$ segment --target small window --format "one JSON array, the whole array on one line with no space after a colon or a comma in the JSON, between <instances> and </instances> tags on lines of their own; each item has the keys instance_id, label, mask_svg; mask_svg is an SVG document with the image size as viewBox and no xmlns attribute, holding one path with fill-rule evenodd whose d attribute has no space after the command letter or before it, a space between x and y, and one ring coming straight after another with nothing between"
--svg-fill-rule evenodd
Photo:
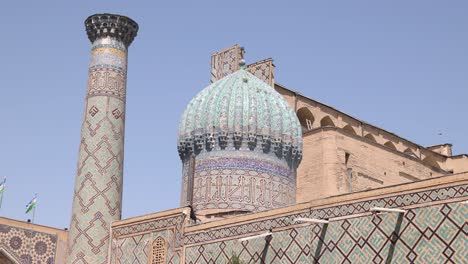
<instances>
[{"instance_id":1,"label":"small window","mask_svg":"<svg viewBox=\"0 0 468 264\"><path fill-rule=\"evenodd\" d=\"M350 154L351 153L345 152L345 165L347 165L349 160Z\"/></svg>"},{"instance_id":2,"label":"small window","mask_svg":"<svg viewBox=\"0 0 468 264\"><path fill-rule=\"evenodd\" d=\"M151 264L165 264L166 262L166 244L165 240L161 237L159 237L155 239L152 245Z\"/></svg>"}]
</instances>

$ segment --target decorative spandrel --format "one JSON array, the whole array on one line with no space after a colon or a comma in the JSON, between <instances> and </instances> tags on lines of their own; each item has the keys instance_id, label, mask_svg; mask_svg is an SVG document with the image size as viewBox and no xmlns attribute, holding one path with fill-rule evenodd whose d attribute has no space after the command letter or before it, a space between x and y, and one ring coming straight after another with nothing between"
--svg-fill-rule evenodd
<instances>
[{"instance_id":1,"label":"decorative spandrel","mask_svg":"<svg viewBox=\"0 0 468 264\"><path fill-rule=\"evenodd\" d=\"M244 49L238 45L235 45L231 47L218 52L212 55L211 60L211 83L212 83L225 77L226 76L239 70L239 62L243 59L244 55Z\"/></svg>"},{"instance_id":2,"label":"decorative spandrel","mask_svg":"<svg viewBox=\"0 0 468 264\"><path fill-rule=\"evenodd\" d=\"M256 62L247 66L247 71L248 71L258 78L266 83L272 87L274 87L274 70L275 66L273 63L273 59L269 58L258 62Z\"/></svg>"}]
</instances>

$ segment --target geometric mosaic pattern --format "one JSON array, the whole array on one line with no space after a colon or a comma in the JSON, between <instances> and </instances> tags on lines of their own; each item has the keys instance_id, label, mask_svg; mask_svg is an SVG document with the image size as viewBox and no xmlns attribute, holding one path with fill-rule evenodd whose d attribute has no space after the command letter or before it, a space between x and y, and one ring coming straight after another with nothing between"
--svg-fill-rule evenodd
<instances>
[{"instance_id":1,"label":"geometric mosaic pattern","mask_svg":"<svg viewBox=\"0 0 468 264\"><path fill-rule=\"evenodd\" d=\"M239 64L240 60L244 58L244 51L241 47L236 44L236 45L221 51L217 52L211 56L211 83L221 79L230 74L238 70L239 70Z\"/></svg>"},{"instance_id":2,"label":"geometric mosaic pattern","mask_svg":"<svg viewBox=\"0 0 468 264\"><path fill-rule=\"evenodd\" d=\"M0 225L0 251L5 251L11 257L15 259L18 263L37 264L52 264L57 262L54 262L57 245L57 236L55 235L29 230L4 225Z\"/></svg>"},{"instance_id":3,"label":"geometric mosaic pattern","mask_svg":"<svg viewBox=\"0 0 468 264\"><path fill-rule=\"evenodd\" d=\"M273 59L269 58L264 60L248 65L246 69L255 76L270 85L270 86L274 87L274 70Z\"/></svg>"},{"instance_id":4,"label":"geometric mosaic pattern","mask_svg":"<svg viewBox=\"0 0 468 264\"><path fill-rule=\"evenodd\" d=\"M160 237L164 239L168 248L167 255L167 263L181 263L181 254L184 254L185 263L227 263L234 256L238 256L245 263L463 263L468 257L468 205L451 200L468 196L468 185L465 184L385 197L314 210L310 209L282 216L224 227L206 229L192 233L184 234L184 225L187 216L181 213L170 217L151 220L113 229L112 264L133 263L148 263L152 244L156 238ZM323 218L332 218L368 212L370 207L405 207L418 204L417 208L408 209L406 214L385 213L360 216L338 220L333 220L328 224L305 224L299 225L292 220L298 217ZM240 242L237 238L261 233L271 229L273 233L271 236ZM426 203L446 201L436 205L423 205Z\"/></svg>"},{"instance_id":5,"label":"geometric mosaic pattern","mask_svg":"<svg viewBox=\"0 0 468 264\"><path fill-rule=\"evenodd\" d=\"M237 255L246 263L465 263L468 258L468 205L457 203L451 203L411 209L405 215L387 213L330 222L328 225L314 224L303 227L297 227L278 232L274 232L272 236L241 242L237 240L230 240L193 246L186 248L186 263L226 263L233 255Z\"/></svg>"},{"instance_id":6,"label":"geometric mosaic pattern","mask_svg":"<svg viewBox=\"0 0 468 264\"><path fill-rule=\"evenodd\" d=\"M67 263L107 263L110 224L114 221L121 220L124 137L127 60L127 44L117 38L99 36L94 41L92 46L85 111L81 134L81 139L78 164L78 171L76 177L67 255ZM96 24L90 24L91 28L103 26L115 27L115 20L98 22L101 17L96 16ZM98 29L99 34L108 32L112 33L121 30L121 28ZM93 33L88 27L88 34ZM119 21L127 18L119 17ZM126 23L124 27L130 24Z\"/></svg>"},{"instance_id":7,"label":"geometric mosaic pattern","mask_svg":"<svg viewBox=\"0 0 468 264\"><path fill-rule=\"evenodd\" d=\"M150 256L153 252L153 243L158 239L164 239L165 243L164 251L166 259L164 263L173 264L180 263L181 257L181 248L177 248L176 237L177 230L173 224L175 221L182 220L180 223L177 223L178 227L182 225L184 217L182 216L172 218L172 220L159 222L159 224L167 223L168 225L164 227L153 222L148 225L137 224L131 228L120 228L116 233L113 229L113 237L111 259L111 264L121 264L125 263L144 264L149 263ZM130 231L137 233L137 234L128 236ZM127 236L121 237L123 233Z\"/></svg>"},{"instance_id":8,"label":"geometric mosaic pattern","mask_svg":"<svg viewBox=\"0 0 468 264\"><path fill-rule=\"evenodd\" d=\"M184 241L185 245L190 244L208 242L215 239L225 239L234 236L251 234L253 232L266 231L272 228L282 228L294 224L293 220L298 217L313 218L331 218L350 215L359 213L368 212L371 207L379 207L394 208L426 203L430 202L447 200L461 197L468 196L468 185L464 185L454 186L412 193L391 196L383 198L375 199L336 206L323 208L315 210L309 210L280 217L264 220L250 222L245 224L219 228L207 231L202 231L195 233L185 235Z\"/></svg>"},{"instance_id":9,"label":"geometric mosaic pattern","mask_svg":"<svg viewBox=\"0 0 468 264\"><path fill-rule=\"evenodd\" d=\"M112 229L112 239L117 240L129 236L133 234L150 233L155 232L161 230L170 229L174 229L174 239L175 247L177 248L181 246L183 235L183 225L185 221L186 217L184 214L178 214L178 215L171 217L156 219L146 222L138 223L127 226Z\"/></svg>"},{"instance_id":10,"label":"geometric mosaic pattern","mask_svg":"<svg viewBox=\"0 0 468 264\"><path fill-rule=\"evenodd\" d=\"M239 155L223 156L217 153L216 157L199 158L196 164L193 187L193 195L192 204L195 211L214 208L225 208L241 210L246 210L256 212L290 205L295 202L295 179L293 174L287 164L283 164L278 160L267 161L263 154L252 153L243 153L243 156Z\"/></svg>"}]
</instances>

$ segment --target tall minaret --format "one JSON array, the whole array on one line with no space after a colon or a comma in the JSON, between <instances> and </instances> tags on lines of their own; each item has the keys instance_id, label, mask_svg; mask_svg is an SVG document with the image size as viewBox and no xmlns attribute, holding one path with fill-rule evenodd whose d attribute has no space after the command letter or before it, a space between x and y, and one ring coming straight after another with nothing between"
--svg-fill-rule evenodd
<instances>
[{"instance_id":1,"label":"tall minaret","mask_svg":"<svg viewBox=\"0 0 468 264\"><path fill-rule=\"evenodd\" d=\"M88 37L92 44L85 108L81 133L78 166L75 184L72 213L68 242L67 263L94 264L107 263L110 226L112 222L121 219L124 145L127 58L127 50L137 33L138 29L138 24L128 17L111 14L96 14L87 18L85 24Z\"/></svg>"}]
</instances>

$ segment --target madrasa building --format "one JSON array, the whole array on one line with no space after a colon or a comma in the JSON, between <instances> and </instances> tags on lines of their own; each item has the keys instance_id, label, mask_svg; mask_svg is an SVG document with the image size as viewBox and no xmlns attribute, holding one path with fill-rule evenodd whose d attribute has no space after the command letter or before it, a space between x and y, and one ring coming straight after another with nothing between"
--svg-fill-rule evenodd
<instances>
[{"instance_id":1,"label":"madrasa building","mask_svg":"<svg viewBox=\"0 0 468 264\"><path fill-rule=\"evenodd\" d=\"M211 83L190 101L180 121L176 146L183 165L180 208L121 220L127 59L127 50L137 34L138 26L131 18L110 14L96 14L85 20L86 31L92 44L91 55L70 228L63 230L5 218L0 218L0 264L24 263L111 264L137 263L144 264L183 263L468 263L468 155L452 155L452 144L425 147L355 118L276 83L273 60L267 59L250 64L244 62L244 49L237 45L213 54L211 58Z\"/></svg>"}]
</instances>

